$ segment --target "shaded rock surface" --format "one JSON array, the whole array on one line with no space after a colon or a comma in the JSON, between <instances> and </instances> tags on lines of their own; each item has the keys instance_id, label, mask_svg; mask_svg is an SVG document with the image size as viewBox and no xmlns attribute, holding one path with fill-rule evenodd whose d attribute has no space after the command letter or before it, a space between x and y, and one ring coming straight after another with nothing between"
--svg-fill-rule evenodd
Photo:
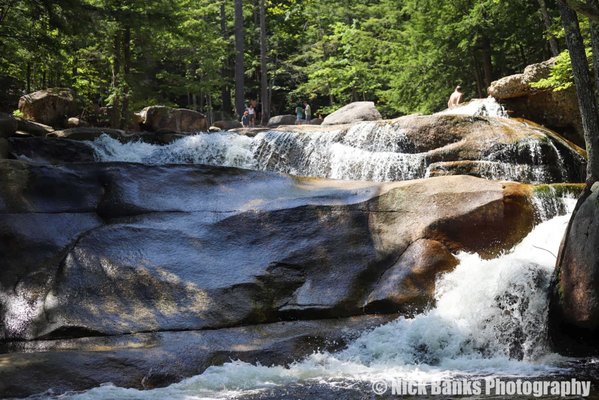
<instances>
[{"instance_id":1,"label":"shaded rock surface","mask_svg":"<svg viewBox=\"0 0 599 400\"><path fill-rule=\"evenodd\" d=\"M54 131L53 127L39 123L18 118L18 130L26 133L32 136L43 137L50 133Z\"/></svg>"},{"instance_id":2,"label":"shaded rock surface","mask_svg":"<svg viewBox=\"0 0 599 400\"><path fill-rule=\"evenodd\" d=\"M523 73L505 77L491 83L489 94L501 101L513 116L525 118L539 123L561 133L567 138L580 146L584 146L584 137L581 118L576 95L574 87L558 91L533 89L531 84L541 79L548 77L552 66L555 64L555 57L544 62L527 66Z\"/></svg>"},{"instance_id":3,"label":"shaded rock surface","mask_svg":"<svg viewBox=\"0 0 599 400\"><path fill-rule=\"evenodd\" d=\"M69 117L76 116L79 112L79 107L76 101L74 92L72 90L63 88L52 88L34 92L21 97L19 100L18 108L22 112L25 119L52 126L64 126Z\"/></svg>"},{"instance_id":4,"label":"shaded rock surface","mask_svg":"<svg viewBox=\"0 0 599 400\"><path fill-rule=\"evenodd\" d=\"M380 308L372 303L369 312L390 311L389 305L407 307L395 297L385 303L378 282L393 265L413 265L405 279L434 278L435 272L449 269L448 264L426 255L426 246L414 245L416 264L401 259L404 252L421 239L431 240L438 249L477 251L489 257L517 243L532 227L535 216L530 200L531 186L493 182L465 176L446 177L386 184L316 180L227 168L199 166L154 167L127 163L77 164L55 167L8 160L0 163L0 251L4 256L0 261L0 336L4 340L106 335L165 330L210 329L291 319L309 319L363 314L365 301L370 297L386 305ZM426 304L426 292L414 299L415 308ZM415 298L406 294L406 303Z\"/></svg>"},{"instance_id":5,"label":"shaded rock surface","mask_svg":"<svg viewBox=\"0 0 599 400\"><path fill-rule=\"evenodd\" d=\"M4 113L0 113L0 138L8 137L14 134L18 128L18 123L16 119L12 115Z\"/></svg>"},{"instance_id":6,"label":"shaded rock surface","mask_svg":"<svg viewBox=\"0 0 599 400\"><path fill-rule=\"evenodd\" d=\"M220 120L222 121L217 121L212 124L212 125L221 129L222 130L228 130L238 128L243 128L242 123L236 120Z\"/></svg>"},{"instance_id":7,"label":"shaded rock surface","mask_svg":"<svg viewBox=\"0 0 599 400\"><path fill-rule=\"evenodd\" d=\"M372 121L381 120L382 116L376 108L374 102L364 101L360 102L354 102L346 105L325 117L321 125L332 125L347 124L362 121Z\"/></svg>"},{"instance_id":8,"label":"shaded rock surface","mask_svg":"<svg viewBox=\"0 0 599 400\"><path fill-rule=\"evenodd\" d=\"M147 389L164 386L201 373L210 365L219 365L232 360L238 360L265 365L286 364L309 355L316 349L333 351L343 347L348 341L356 338L361 331L388 322L391 316L364 316L334 320L304 321L283 322L253 326L203 331L169 332L146 333L112 337L94 337L64 340L7 343L2 346L5 353L0 355L0 397L22 397L44 392L50 389L56 394L71 390L84 390L109 382L121 387Z\"/></svg>"},{"instance_id":9,"label":"shaded rock surface","mask_svg":"<svg viewBox=\"0 0 599 400\"><path fill-rule=\"evenodd\" d=\"M276 127L282 125L294 125L296 120L296 116L288 114L289 115L280 115L271 117L268 122L267 126L270 127Z\"/></svg>"},{"instance_id":10,"label":"shaded rock surface","mask_svg":"<svg viewBox=\"0 0 599 400\"><path fill-rule=\"evenodd\" d=\"M37 162L56 164L68 162L91 162L95 161L95 153L91 145L81 141L66 139L47 139L36 137L30 137L24 138L16 137L8 138L8 152L15 158L24 158Z\"/></svg>"},{"instance_id":11,"label":"shaded rock surface","mask_svg":"<svg viewBox=\"0 0 599 400\"><path fill-rule=\"evenodd\" d=\"M208 121L205 115L196 111L180 108L176 109L164 106L150 106L145 108L139 113L140 115L142 126L151 131L166 131L179 133L183 132L208 131Z\"/></svg>"},{"instance_id":12,"label":"shaded rock surface","mask_svg":"<svg viewBox=\"0 0 599 400\"><path fill-rule=\"evenodd\" d=\"M565 238L560 250L551 294L550 311L550 330L558 350L572 354L599 354L599 195L599 184L595 183L594 190L583 195L572 218Z\"/></svg>"}]
</instances>

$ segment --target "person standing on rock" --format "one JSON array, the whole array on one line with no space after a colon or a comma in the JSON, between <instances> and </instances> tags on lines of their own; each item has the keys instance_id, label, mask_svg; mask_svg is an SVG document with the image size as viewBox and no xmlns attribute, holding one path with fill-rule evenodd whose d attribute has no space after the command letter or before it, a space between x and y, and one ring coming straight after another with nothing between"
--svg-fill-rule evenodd
<instances>
[{"instance_id":1,"label":"person standing on rock","mask_svg":"<svg viewBox=\"0 0 599 400\"><path fill-rule=\"evenodd\" d=\"M249 123L250 127L254 127L255 123L256 115L255 108L252 100L249 105L247 110L249 115Z\"/></svg>"},{"instance_id":2,"label":"person standing on rock","mask_svg":"<svg viewBox=\"0 0 599 400\"><path fill-rule=\"evenodd\" d=\"M296 117L296 125L301 125L303 118L303 108L301 104L302 103L298 103L295 109Z\"/></svg>"},{"instance_id":3,"label":"person standing on rock","mask_svg":"<svg viewBox=\"0 0 599 400\"><path fill-rule=\"evenodd\" d=\"M245 110L243 115L241 119L242 126L247 129L250 125L250 120L249 111Z\"/></svg>"},{"instance_id":4,"label":"person standing on rock","mask_svg":"<svg viewBox=\"0 0 599 400\"><path fill-rule=\"evenodd\" d=\"M458 106L462 99L463 95L462 91L461 90L461 86L458 85L450 96L448 103L448 108L453 108L457 106Z\"/></svg>"},{"instance_id":5,"label":"person standing on rock","mask_svg":"<svg viewBox=\"0 0 599 400\"><path fill-rule=\"evenodd\" d=\"M306 123L309 124L311 120L312 115L311 112L311 108L307 101L304 101L304 111Z\"/></svg>"}]
</instances>

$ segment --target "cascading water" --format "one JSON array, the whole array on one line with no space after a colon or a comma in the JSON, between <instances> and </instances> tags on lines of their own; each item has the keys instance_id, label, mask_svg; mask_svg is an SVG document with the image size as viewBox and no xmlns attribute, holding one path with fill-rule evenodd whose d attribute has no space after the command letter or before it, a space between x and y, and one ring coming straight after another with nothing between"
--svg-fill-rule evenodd
<instances>
[{"instance_id":1,"label":"cascading water","mask_svg":"<svg viewBox=\"0 0 599 400\"><path fill-rule=\"evenodd\" d=\"M459 254L460 264L451 272L441 277L436 284L436 307L411 319L401 318L365 333L339 353L317 353L287 366L262 366L236 361L208 368L204 373L165 388L143 391L106 385L83 393L66 395L60 398L87 399L165 399L232 398L275 388L293 385L347 386L365 384L383 379L399 379L417 382L498 377L535 377L562 373L562 359L548 350L546 333L547 303L547 291L555 260L556 253L570 216L562 215L540 224L511 252L492 260L484 260L475 254ZM574 203L571 199L567 204L571 209Z\"/></svg>"},{"instance_id":2,"label":"cascading water","mask_svg":"<svg viewBox=\"0 0 599 400\"><path fill-rule=\"evenodd\" d=\"M299 132L268 131L260 133L252 138L234 133L223 132L210 134L199 134L182 138L168 145L161 146L138 142L123 143L104 135L92 143L98 159L102 161L122 161L154 164L187 163L226 166L277 172L297 175L349 180L396 181L428 177L429 171L428 153L416 153L400 127L390 123L363 122L354 125L344 132L334 130ZM551 170L558 169L557 175L566 176L564 161L554 144L543 148L533 140L503 147L475 163L479 176L491 179L510 180L534 183L550 182ZM519 152L529 152L528 163L519 163L514 161ZM558 161L554 164L543 164L543 151L550 151L550 157ZM520 150L513 152L510 146Z\"/></svg>"},{"instance_id":3,"label":"cascading water","mask_svg":"<svg viewBox=\"0 0 599 400\"><path fill-rule=\"evenodd\" d=\"M501 104L497 102L495 98L491 97L485 98L473 99L467 103L465 103L453 108L447 109L438 113L441 115L467 115L479 117L491 116L492 117L509 118L508 114Z\"/></svg>"},{"instance_id":4,"label":"cascading water","mask_svg":"<svg viewBox=\"0 0 599 400\"><path fill-rule=\"evenodd\" d=\"M443 117L434 117L416 134L407 135L412 119L401 120L362 122L336 128L302 127L307 129L271 130L259 133L253 138L232 132L204 133L184 137L168 145L159 146L140 142L122 143L105 135L91 143L99 161L124 161L154 164L184 163L205 164L271 171L296 175L348 180L395 181L424 178L431 175L431 167L439 168L438 162L468 161L471 168L467 173L490 179L510 180L532 183L544 183L569 180L565 161L555 144L543 131L508 119L501 106L493 98L473 100L466 105L442 112ZM469 141L487 143L481 148L454 148ZM478 121L483 125L476 125L486 130L486 138L480 139L476 129L466 127ZM437 129L435 138L428 137L430 129ZM498 132L502 132L503 141L497 142ZM451 115L459 116L457 122L451 122ZM431 147L435 140L439 141L438 148ZM439 123L445 128L434 128L434 123ZM514 133L526 129L526 134ZM467 135L476 136L470 140Z\"/></svg>"}]
</instances>

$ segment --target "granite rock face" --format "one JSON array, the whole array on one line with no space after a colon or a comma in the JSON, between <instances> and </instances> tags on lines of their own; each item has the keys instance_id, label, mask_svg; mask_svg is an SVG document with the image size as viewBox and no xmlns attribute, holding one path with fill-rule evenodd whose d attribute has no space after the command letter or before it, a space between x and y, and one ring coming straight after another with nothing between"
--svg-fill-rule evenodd
<instances>
[{"instance_id":1,"label":"granite rock face","mask_svg":"<svg viewBox=\"0 0 599 400\"><path fill-rule=\"evenodd\" d=\"M319 180L228 168L201 166L172 166L160 167L122 163L79 163L60 166L37 165L8 160L0 162L0 252L5 255L0 262L0 338L4 340L54 338L175 330L211 329L292 319L311 319L359 315L367 312L391 312L422 309L430 302L436 274L450 269L456 262L449 253L465 249L490 256L514 245L529 232L535 220L529 185L504 184L462 175L385 184ZM419 293L414 293L409 283L417 281L424 289Z\"/></svg>"}]
</instances>

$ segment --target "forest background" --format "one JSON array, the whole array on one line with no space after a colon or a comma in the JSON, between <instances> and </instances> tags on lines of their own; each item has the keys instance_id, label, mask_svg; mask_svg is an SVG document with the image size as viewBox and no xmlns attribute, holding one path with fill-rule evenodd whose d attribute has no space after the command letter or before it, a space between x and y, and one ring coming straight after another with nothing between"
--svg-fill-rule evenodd
<instances>
[{"instance_id":1,"label":"forest background","mask_svg":"<svg viewBox=\"0 0 599 400\"><path fill-rule=\"evenodd\" d=\"M326 114L351 101L374 100L384 117L393 117L416 112L427 113L443 109L449 95L457 84L461 84L467 97L486 97L486 89L494 79L521 71L525 66L561 54L554 78L543 84L559 89L570 84L571 75L557 8L553 0L296 0L0 0L0 98L0 111L14 112L19 97L26 93L50 87L69 87L75 90L85 111L91 113L102 107L113 109L108 125L125 128L132 113L146 106L158 104L195 109L208 115L211 120L234 118L251 98L265 104L265 116L292 113L296 102L306 100L310 102L314 113Z\"/></svg>"}]
</instances>

